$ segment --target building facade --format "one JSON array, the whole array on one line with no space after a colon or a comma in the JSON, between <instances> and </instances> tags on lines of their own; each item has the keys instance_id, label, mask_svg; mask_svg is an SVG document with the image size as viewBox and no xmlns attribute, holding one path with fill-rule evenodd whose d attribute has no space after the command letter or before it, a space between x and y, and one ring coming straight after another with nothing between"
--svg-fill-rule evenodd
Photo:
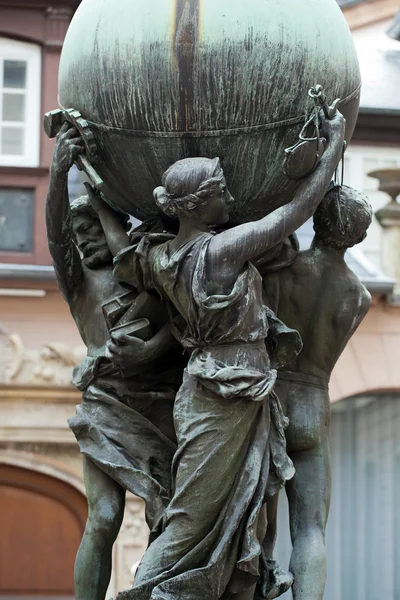
<instances>
[{"instance_id":1,"label":"building facade","mask_svg":"<svg viewBox=\"0 0 400 600\"><path fill-rule=\"evenodd\" d=\"M68 309L57 289L46 240L44 214L53 144L43 133L42 120L44 113L57 107L57 72L64 36L79 2L75 0L0 0L0 321L0 513L2 520L0 550L0 597L40 597L73 598L73 564L85 524L87 511L79 450L65 422L81 399L70 383L72 368L86 353ZM126 518L115 550L114 571L111 592L128 586L131 580L131 566L140 556L146 543L146 530L142 516L142 503L131 497L127 503Z\"/></svg>"}]
</instances>

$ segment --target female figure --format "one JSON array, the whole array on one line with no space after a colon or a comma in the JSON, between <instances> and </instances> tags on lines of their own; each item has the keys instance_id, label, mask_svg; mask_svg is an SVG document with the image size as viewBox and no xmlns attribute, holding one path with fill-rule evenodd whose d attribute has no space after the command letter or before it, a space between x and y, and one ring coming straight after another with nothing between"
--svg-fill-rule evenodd
<instances>
[{"instance_id":1,"label":"female figure","mask_svg":"<svg viewBox=\"0 0 400 600\"><path fill-rule=\"evenodd\" d=\"M190 354L182 385L175 400L174 418L178 447L173 463L174 493L166 514L164 531L148 548L138 569L133 588L120 594L117 600L186 600L251 599L259 573L260 544L265 533L264 501L293 475L293 467L286 454L284 431L285 421L278 400L272 391L277 373L271 369L264 342L268 332L268 322L262 300L261 276L250 262L274 247L305 222L314 212L324 195L342 153L344 137L344 119L338 112L332 120L323 123L328 147L317 168L301 185L292 202L262 219L215 234L210 230L227 222L230 196L218 159L195 158L182 160L170 167L163 177L164 186L154 191L157 204L167 215L179 218L179 231L176 237L160 244L160 236L143 238L137 246L126 249L116 256L116 278L143 288L153 287L175 311L174 327L181 343ZM138 352L145 353L146 343L137 339Z\"/></svg>"}]
</instances>

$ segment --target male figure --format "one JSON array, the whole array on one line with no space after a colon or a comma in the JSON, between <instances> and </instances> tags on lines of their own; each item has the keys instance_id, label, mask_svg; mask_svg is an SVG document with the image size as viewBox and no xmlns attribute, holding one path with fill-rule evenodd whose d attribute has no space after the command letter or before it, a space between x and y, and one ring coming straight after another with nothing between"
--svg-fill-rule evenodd
<instances>
[{"instance_id":1,"label":"male figure","mask_svg":"<svg viewBox=\"0 0 400 600\"><path fill-rule=\"evenodd\" d=\"M129 290L116 282L113 276L113 258L97 214L85 196L69 205L67 182L68 171L82 149L82 143L76 130L65 123L58 136L51 169L51 177L46 209L46 217L49 245L60 289L69 306L83 340L87 346L87 357L74 374L74 382L83 393L83 402L77 409L77 415L70 420L70 426L78 440L83 457L84 475L89 507L89 516L75 565L75 588L77 600L103 600L110 580L112 547L118 533L123 517L126 488L147 501L147 522L155 534L170 494L170 465L175 449L174 433L172 419L172 403L180 382L167 377L161 368L156 375L147 373L142 364L140 370L145 371L140 375L125 380L118 368L107 359L106 345L109 338L109 331L103 313L104 305L127 294ZM126 229L128 215L119 215L124 227L121 232L129 245ZM151 358L157 359L157 348ZM164 313L161 304L158 313ZM135 356L131 353L131 366ZM147 357L137 360L143 363Z\"/></svg>"},{"instance_id":2,"label":"male figure","mask_svg":"<svg viewBox=\"0 0 400 600\"><path fill-rule=\"evenodd\" d=\"M370 295L354 273L347 266L344 259L345 251L364 239L372 217L371 208L366 198L351 188L336 186L329 190L314 216L315 237L310 249L299 253L292 266L263 278L265 302L287 326L299 331L303 342L303 350L289 366L290 370L279 372L275 390L289 419L289 426L286 432L288 452L296 469L295 476L286 486L290 515L290 525L293 549L289 568L294 577L293 596L295 600L322 600L326 578L325 532L331 493L331 481L329 439L330 404L328 388L330 375L337 360L370 307ZM268 505L269 526L264 548L267 557L272 557L276 534L277 496Z\"/></svg>"}]
</instances>

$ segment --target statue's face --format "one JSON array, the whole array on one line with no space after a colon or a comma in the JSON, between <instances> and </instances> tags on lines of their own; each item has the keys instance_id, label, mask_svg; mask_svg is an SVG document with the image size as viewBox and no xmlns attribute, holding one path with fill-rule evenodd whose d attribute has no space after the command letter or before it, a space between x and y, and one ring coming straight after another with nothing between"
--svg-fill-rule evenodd
<instances>
[{"instance_id":1,"label":"statue's face","mask_svg":"<svg viewBox=\"0 0 400 600\"><path fill-rule=\"evenodd\" d=\"M83 213L73 217L73 221L72 225L78 247L83 256L82 263L89 268L95 268L111 262L112 258L102 227L99 220L93 217L88 213Z\"/></svg>"},{"instance_id":2,"label":"statue's face","mask_svg":"<svg viewBox=\"0 0 400 600\"><path fill-rule=\"evenodd\" d=\"M227 223L229 219L229 207L234 200L231 194L227 188L225 179L223 179L221 183L221 192L212 197L208 203L201 208L201 219L210 227L215 227L223 225Z\"/></svg>"}]
</instances>

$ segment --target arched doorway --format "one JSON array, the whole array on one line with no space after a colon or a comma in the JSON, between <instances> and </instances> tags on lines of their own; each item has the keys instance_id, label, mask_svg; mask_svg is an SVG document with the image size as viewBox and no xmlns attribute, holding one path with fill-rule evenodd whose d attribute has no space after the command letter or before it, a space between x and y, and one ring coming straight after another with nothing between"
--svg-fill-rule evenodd
<instances>
[{"instance_id":1,"label":"arched doorway","mask_svg":"<svg viewBox=\"0 0 400 600\"><path fill-rule=\"evenodd\" d=\"M0 464L0 555L0 599L17 597L26 599L35 598L74 599L73 582L73 568L76 554L85 525L87 513L87 505L85 497L76 489L65 482L45 474L6 464Z\"/></svg>"}]
</instances>

